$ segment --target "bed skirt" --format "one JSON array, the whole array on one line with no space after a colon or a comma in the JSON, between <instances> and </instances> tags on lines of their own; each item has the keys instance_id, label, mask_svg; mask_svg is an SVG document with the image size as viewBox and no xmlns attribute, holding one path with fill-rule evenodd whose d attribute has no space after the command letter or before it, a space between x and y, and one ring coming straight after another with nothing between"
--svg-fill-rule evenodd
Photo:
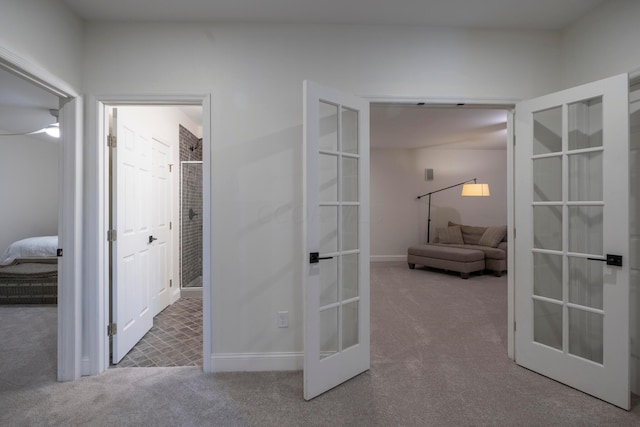
<instances>
[{"instance_id":1,"label":"bed skirt","mask_svg":"<svg viewBox=\"0 0 640 427\"><path fill-rule=\"evenodd\" d=\"M57 264L47 263L14 263L12 265L0 268L0 304L57 304Z\"/></svg>"}]
</instances>

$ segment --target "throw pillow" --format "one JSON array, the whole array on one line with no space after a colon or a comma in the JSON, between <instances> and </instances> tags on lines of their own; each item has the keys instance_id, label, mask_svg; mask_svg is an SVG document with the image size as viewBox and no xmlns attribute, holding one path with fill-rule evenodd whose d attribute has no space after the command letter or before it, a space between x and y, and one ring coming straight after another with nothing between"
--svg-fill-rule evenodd
<instances>
[{"instance_id":1,"label":"throw pillow","mask_svg":"<svg viewBox=\"0 0 640 427\"><path fill-rule=\"evenodd\" d=\"M449 221L448 226L460 226L464 243L470 245L479 245L479 241L482 236L486 231L487 227L472 226L456 224Z\"/></svg>"},{"instance_id":2,"label":"throw pillow","mask_svg":"<svg viewBox=\"0 0 640 427\"><path fill-rule=\"evenodd\" d=\"M461 228L458 226L452 226L448 227L438 228L437 231L439 243L450 244L464 244L463 237L462 238Z\"/></svg>"},{"instance_id":3,"label":"throw pillow","mask_svg":"<svg viewBox=\"0 0 640 427\"><path fill-rule=\"evenodd\" d=\"M507 231L506 226L499 226L497 227L488 227L480 239L478 244L482 246L497 247L499 243L503 240L505 236Z\"/></svg>"}]
</instances>

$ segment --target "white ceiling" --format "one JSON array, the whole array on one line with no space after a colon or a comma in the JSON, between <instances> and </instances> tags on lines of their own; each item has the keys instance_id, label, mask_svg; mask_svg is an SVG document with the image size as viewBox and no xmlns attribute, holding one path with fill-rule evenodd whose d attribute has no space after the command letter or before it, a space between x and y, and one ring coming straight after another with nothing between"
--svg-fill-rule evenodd
<instances>
[{"instance_id":1,"label":"white ceiling","mask_svg":"<svg viewBox=\"0 0 640 427\"><path fill-rule=\"evenodd\" d=\"M453 106L444 108L435 108L427 106L379 104L372 104L370 110L371 117L370 136L371 147L383 149L410 149L441 146L446 145L448 149L505 149L507 140L506 129L506 123L507 115L506 110L460 107Z\"/></svg>"},{"instance_id":2,"label":"white ceiling","mask_svg":"<svg viewBox=\"0 0 640 427\"><path fill-rule=\"evenodd\" d=\"M108 0L63 0L74 11L86 20L185 21L252 22L366 24L419 25L437 25L482 28L517 28L553 30L562 29L605 0L386 0Z\"/></svg>"}]
</instances>

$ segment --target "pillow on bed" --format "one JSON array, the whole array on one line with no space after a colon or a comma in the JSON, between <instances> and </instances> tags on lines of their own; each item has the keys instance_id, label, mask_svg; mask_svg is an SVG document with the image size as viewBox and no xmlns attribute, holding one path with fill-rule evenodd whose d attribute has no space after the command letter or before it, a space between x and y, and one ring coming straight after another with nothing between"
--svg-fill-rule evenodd
<instances>
[{"instance_id":1,"label":"pillow on bed","mask_svg":"<svg viewBox=\"0 0 640 427\"><path fill-rule=\"evenodd\" d=\"M6 249L3 255L0 259L0 265L7 265L13 263L16 259L25 258L47 258L56 257L58 244L58 236L41 236L37 237L33 237L20 240L13 243Z\"/></svg>"},{"instance_id":2,"label":"pillow on bed","mask_svg":"<svg viewBox=\"0 0 640 427\"><path fill-rule=\"evenodd\" d=\"M439 243L448 244L464 244L464 243L460 226L450 226L448 227L438 228L437 231L438 239Z\"/></svg>"}]
</instances>

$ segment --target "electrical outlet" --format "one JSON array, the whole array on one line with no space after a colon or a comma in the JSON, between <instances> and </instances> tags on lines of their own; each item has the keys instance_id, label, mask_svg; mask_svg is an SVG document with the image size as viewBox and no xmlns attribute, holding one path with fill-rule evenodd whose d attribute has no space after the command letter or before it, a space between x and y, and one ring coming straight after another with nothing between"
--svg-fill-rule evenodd
<instances>
[{"instance_id":1,"label":"electrical outlet","mask_svg":"<svg viewBox=\"0 0 640 427\"><path fill-rule=\"evenodd\" d=\"M277 324L278 328L288 328L289 324L289 312L287 311L278 311L277 316Z\"/></svg>"}]
</instances>

